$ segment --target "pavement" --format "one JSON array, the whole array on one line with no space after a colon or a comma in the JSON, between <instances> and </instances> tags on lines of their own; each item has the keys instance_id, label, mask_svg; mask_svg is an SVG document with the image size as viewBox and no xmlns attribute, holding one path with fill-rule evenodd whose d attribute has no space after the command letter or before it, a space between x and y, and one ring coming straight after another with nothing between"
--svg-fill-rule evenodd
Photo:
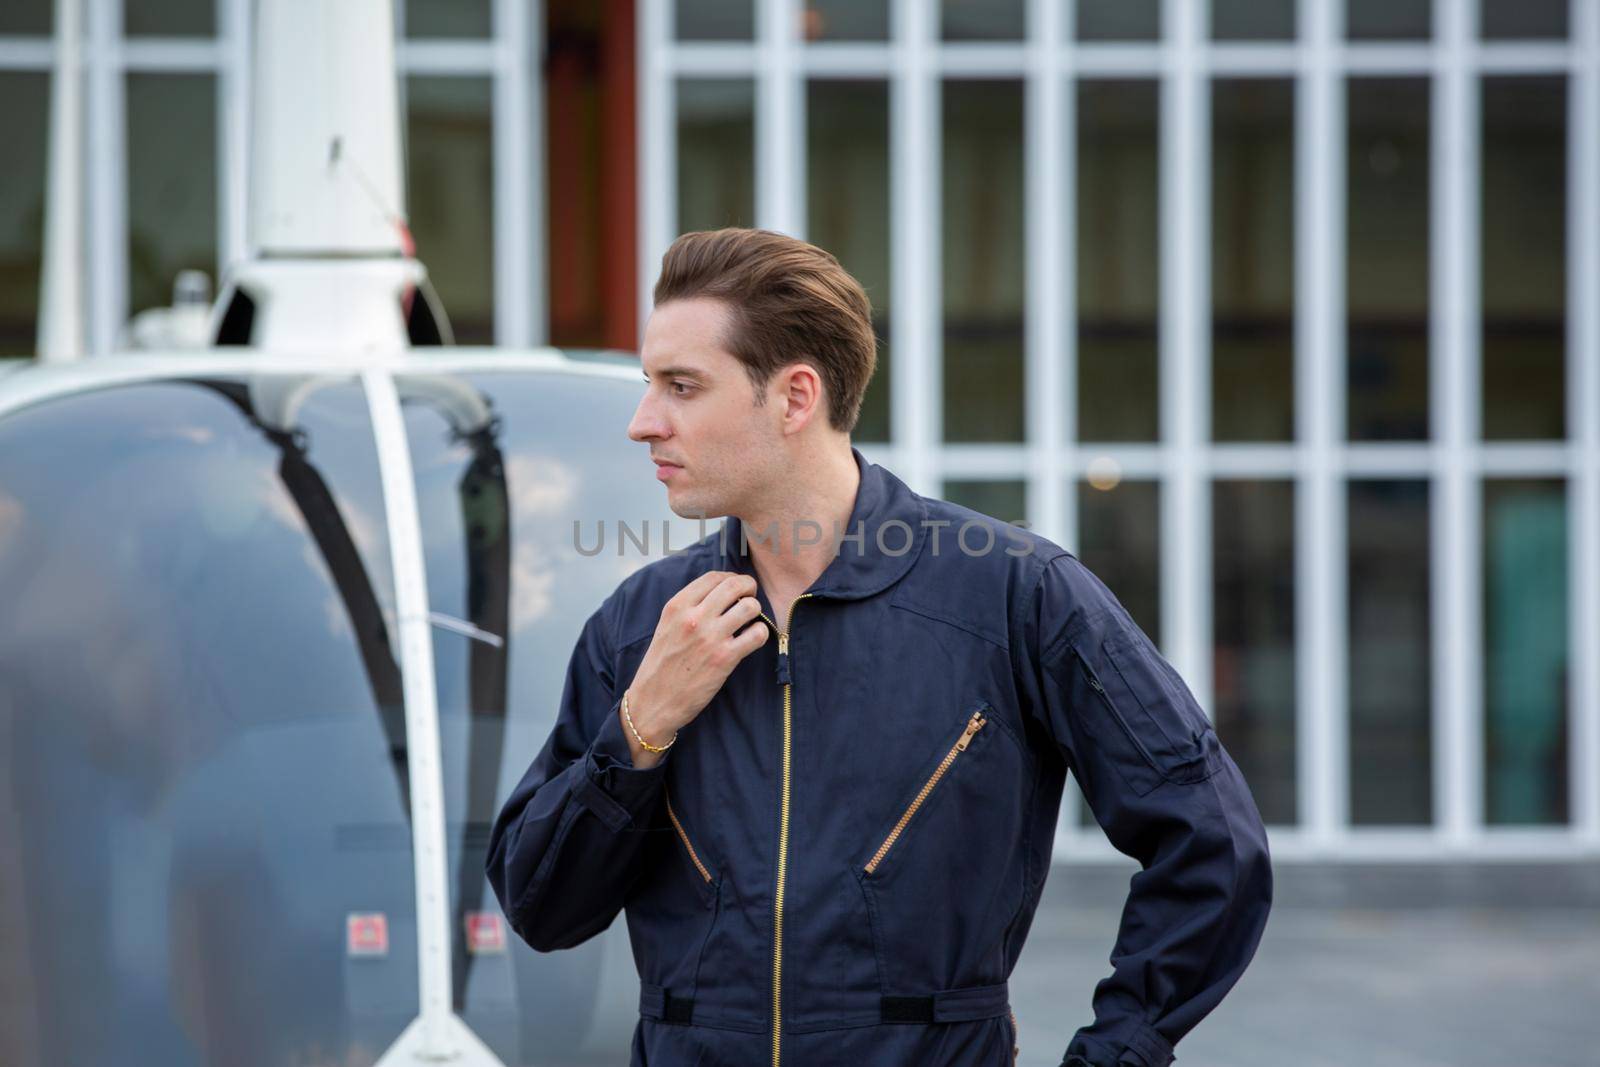
<instances>
[{"instance_id":1,"label":"pavement","mask_svg":"<svg viewBox=\"0 0 1600 1067\"><path fill-rule=\"evenodd\" d=\"M1221 1004L1178 1043L1175 1067L1600 1067L1600 860L1543 863L1276 863L1273 909L1253 963ZM1009 988L1021 1035L1018 1067L1057 1067L1073 1032L1092 1020L1092 990L1110 971L1109 958L1134 862L1055 865ZM538 1061L563 1067L613 1067L623 1061L637 1016L637 979L624 924L620 919L600 940L608 975L585 1048Z\"/></svg>"},{"instance_id":2,"label":"pavement","mask_svg":"<svg viewBox=\"0 0 1600 1067\"><path fill-rule=\"evenodd\" d=\"M1278 864L1273 909L1253 964L1221 1004L1178 1044L1175 1067L1600 1067L1600 861L1533 865L1483 864L1352 865ZM1056 1067L1074 1030L1092 1020L1092 989L1110 971L1109 956L1133 864L1054 869L1010 986L1020 1034L1019 1067Z\"/></svg>"}]
</instances>

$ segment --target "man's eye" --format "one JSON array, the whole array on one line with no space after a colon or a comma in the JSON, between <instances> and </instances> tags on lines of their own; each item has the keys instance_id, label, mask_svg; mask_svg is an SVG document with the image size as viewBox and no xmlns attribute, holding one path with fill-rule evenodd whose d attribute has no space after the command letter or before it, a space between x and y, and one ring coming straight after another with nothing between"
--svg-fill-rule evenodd
<instances>
[{"instance_id":1,"label":"man's eye","mask_svg":"<svg viewBox=\"0 0 1600 1067\"><path fill-rule=\"evenodd\" d=\"M672 383L672 387L675 391L675 395L686 395L686 391L690 388L687 383L686 383L680 381ZM685 391L683 392L677 391L681 389Z\"/></svg>"}]
</instances>

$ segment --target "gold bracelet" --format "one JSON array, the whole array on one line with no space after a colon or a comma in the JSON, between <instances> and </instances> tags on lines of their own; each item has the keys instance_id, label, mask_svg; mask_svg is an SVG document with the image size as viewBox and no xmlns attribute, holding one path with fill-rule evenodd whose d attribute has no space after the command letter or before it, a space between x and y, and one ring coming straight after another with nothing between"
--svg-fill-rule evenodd
<instances>
[{"instance_id":1,"label":"gold bracelet","mask_svg":"<svg viewBox=\"0 0 1600 1067\"><path fill-rule=\"evenodd\" d=\"M631 713L629 709L628 692L626 688L622 697L622 708L630 729L641 745L649 751L657 753L663 752L674 744L677 738L677 732L675 731L672 740L665 746L655 746L645 741L639 734L631 718Z\"/></svg>"}]
</instances>

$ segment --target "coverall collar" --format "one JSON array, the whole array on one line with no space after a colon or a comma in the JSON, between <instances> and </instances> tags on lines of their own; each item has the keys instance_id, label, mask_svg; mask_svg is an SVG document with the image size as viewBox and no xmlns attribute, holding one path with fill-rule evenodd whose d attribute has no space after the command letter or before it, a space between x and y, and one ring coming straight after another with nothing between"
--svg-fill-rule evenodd
<instances>
[{"instance_id":1,"label":"coverall collar","mask_svg":"<svg viewBox=\"0 0 1600 1067\"><path fill-rule=\"evenodd\" d=\"M920 555L926 533L926 508L920 496L887 469L869 462L853 444L850 448L861 476L850 518L842 531L835 556L805 593L843 599L865 598L884 590L904 575ZM718 542L719 568L757 577L743 537L741 519L727 516ZM820 535L824 543L834 536L834 530L823 528Z\"/></svg>"}]
</instances>

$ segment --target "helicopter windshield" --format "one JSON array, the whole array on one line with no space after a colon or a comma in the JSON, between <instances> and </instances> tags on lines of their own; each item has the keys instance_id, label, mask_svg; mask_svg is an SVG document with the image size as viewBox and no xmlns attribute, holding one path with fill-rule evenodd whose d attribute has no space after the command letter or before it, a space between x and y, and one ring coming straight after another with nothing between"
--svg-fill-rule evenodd
<instances>
[{"instance_id":1,"label":"helicopter windshield","mask_svg":"<svg viewBox=\"0 0 1600 1067\"><path fill-rule=\"evenodd\" d=\"M132 1047L151 1063L373 1065L419 1013L417 875L389 522L368 394L357 376L261 372L95 386L0 415L0 661L0 1021L0 1063L121 1064ZM505 1065L610 1064L627 1055L638 983L623 922L568 952L538 955L509 933L483 872L489 825L552 728L567 662L582 623L628 572L708 532L668 512L639 446L623 434L638 386L610 374L489 370L394 376L414 480L426 577L442 770L453 1010ZM622 524L649 543L619 542Z\"/></svg>"},{"instance_id":2,"label":"helicopter windshield","mask_svg":"<svg viewBox=\"0 0 1600 1067\"><path fill-rule=\"evenodd\" d=\"M414 877L403 775L404 717L397 686L372 664L394 605L378 467L364 393L356 381L319 388L299 406L296 440L274 439L239 402L247 380L164 381L93 390L45 402L0 419L0 685L0 861L6 871L0 913L0 1061L19 1064L123 1062L135 1047L143 1063L374 1063L418 1010Z\"/></svg>"}]
</instances>

